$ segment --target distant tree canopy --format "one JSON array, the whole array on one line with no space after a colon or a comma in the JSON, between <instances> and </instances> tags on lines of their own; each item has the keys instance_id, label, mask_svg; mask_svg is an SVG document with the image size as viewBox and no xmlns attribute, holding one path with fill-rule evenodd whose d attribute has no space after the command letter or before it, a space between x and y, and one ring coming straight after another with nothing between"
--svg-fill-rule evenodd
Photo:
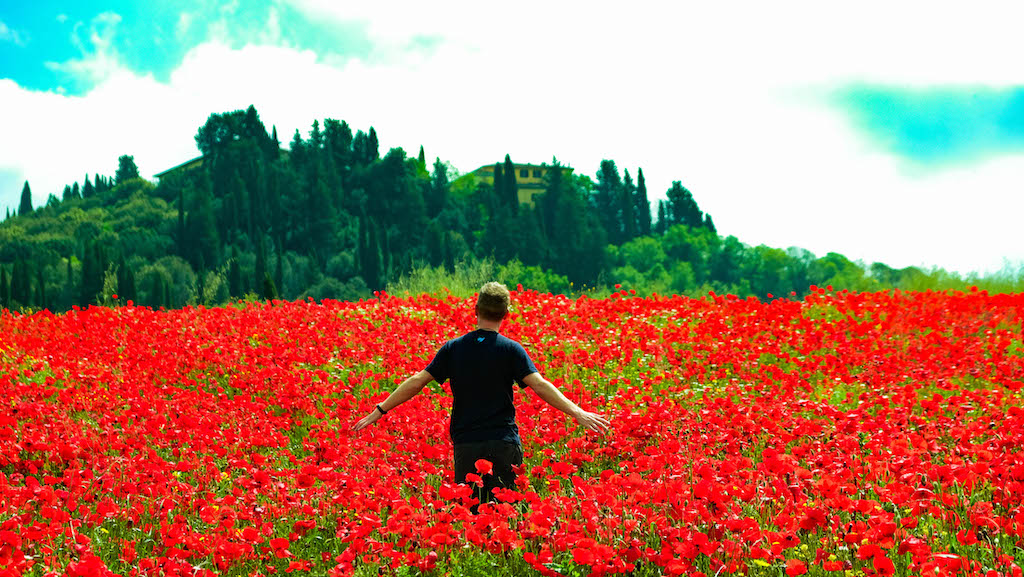
<instances>
[{"instance_id":1,"label":"distant tree canopy","mask_svg":"<svg viewBox=\"0 0 1024 577\"><path fill-rule=\"evenodd\" d=\"M115 184L121 184L129 180L140 178L139 171L134 161L134 157L129 155L121 155L118 160L118 168L115 175ZM75 185L77 188L77 183Z\"/></svg>"},{"instance_id":2,"label":"distant tree canopy","mask_svg":"<svg viewBox=\"0 0 1024 577\"><path fill-rule=\"evenodd\" d=\"M356 130L336 119L316 120L306 136L297 131L285 151L273 127L269 135L254 106L210 116L194 137L203 162L165 174L156 186L140 177L132 155L121 155L113 178L96 173L50 194L46 205L34 209L29 184L25 181L17 214L0 222L0 306L16 309L48 308L57 311L119 299L157 307L224 303L237 298L363 298L402 279L429 278L415 271L439 270L438 280L474 263L493 262L519 282L565 293L605 289L616 284L645 293L706 294L707 290L742 295L805 295L813 283L860 290L933 287L961 282L942 271L898 270L876 262L867 268L833 252L819 258L805 250L747 246L733 236L719 237L710 215L700 209L692 193L676 180L658 203L654 219L643 169L621 171L612 159L602 160L594 177L570 173L556 158L544 166L545 192L532 196L532 204L519 203L517 169L509 154L495 162L493 185L462 174L437 158L429 169L422 146L414 159L399 147L380 155L376 129ZM1019 280L996 279L993 286L1014 287Z\"/></svg>"}]
</instances>

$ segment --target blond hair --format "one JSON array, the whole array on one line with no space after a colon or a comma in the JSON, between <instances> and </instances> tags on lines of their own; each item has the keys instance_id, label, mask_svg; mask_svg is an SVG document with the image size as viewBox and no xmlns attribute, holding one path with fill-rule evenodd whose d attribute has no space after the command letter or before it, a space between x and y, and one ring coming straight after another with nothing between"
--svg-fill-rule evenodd
<instances>
[{"instance_id":1,"label":"blond hair","mask_svg":"<svg viewBox=\"0 0 1024 577\"><path fill-rule=\"evenodd\" d=\"M491 321L502 321L507 314L510 303L510 293L505 285L495 282L488 282L481 287L477 301L476 308L476 312L481 318Z\"/></svg>"}]
</instances>

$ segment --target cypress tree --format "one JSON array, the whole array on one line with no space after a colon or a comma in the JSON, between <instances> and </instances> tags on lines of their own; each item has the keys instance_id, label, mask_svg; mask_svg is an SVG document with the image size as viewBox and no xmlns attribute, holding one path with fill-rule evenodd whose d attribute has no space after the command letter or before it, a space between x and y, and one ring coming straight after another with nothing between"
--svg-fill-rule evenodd
<instances>
[{"instance_id":1,"label":"cypress tree","mask_svg":"<svg viewBox=\"0 0 1024 577\"><path fill-rule=\"evenodd\" d=\"M23 259L19 257L15 262L13 267L10 284L10 300L11 304L16 304L22 307L29 306L31 295L30 279L28 266Z\"/></svg>"},{"instance_id":2,"label":"cypress tree","mask_svg":"<svg viewBox=\"0 0 1024 577\"><path fill-rule=\"evenodd\" d=\"M283 282L283 254L281 244L277 242L276 249L276 258L274 278L274 283L277 294L283 296L283 291L284 287Z\"/></svg>"},{"instance_id":3,"label":"cypress tree","mask_svg":"<svg viewBox=\"0 0 1024 577\"><path fill-rule=\"evenodd\" d=\"M265 271L262 285L263 289L263 298L267 300L273 300L278 299L277 289L269 274Z\"/></svg>"},{"instance_id":4,"label":"cypress tree","mask_svg":"<svg viewBox=\"0 0 1024 577\"><path fill-rule=\"evenodd\" d=\"M655 229L658 234L664 234L667 228L667 223L666 204L664 200L658 200L658 215Z\"/></svg>"},{"instance_id":5,"label":"cypress tree","mask_svg":"<svg viewBox=\"0 0 1024 577\"><path fill-rule=\"evenodd\" d=\"M419 149L418 160L418 166L421 173L426 172L426 163L424 147L421 145Z\"/></svg>"},{"instance_id":6,"label":"cypress tree","mask_svg":"<svg viewBox=\"0 0 1024 577\"><path fill-rule=\"evenodd\" d=\"M557 159L553 157L552 163L545 172L546 182L546 190L541 200L542 211L541 218L548 242L554 251L557 251L558 230L556 226L556 213L560 205L562 197L565 193L565 183L562 166ZM557 255L552 255L555 261L557 261Z\"/></svg>"},{"instance_id":7,"label":"cypress tree","mask_svg":"<svg viewBox=\"0 0 1024 577\"><path fill-rule=\"evenodd\" d=\"M117 292L119 299L125 302L130 301L135 301L137 297L135 279L133 271L128 265L123 254L118 262L117 279Z\"/></svg>"},{"instance_id":8,"label":"cypress tree","mask_svg":"<svg viewBox=\"0 0 1024 577\"><path fill-rule=\"evenodd\" d=\"M641 167L638 171L636 198L636 206L635 211L637 216L638 228L638 234L645 236L650 236L652 229L650 203L648 199L645 178Z\"/></svg>"},{"instance_id":9,"label":"cypress tree","mask_svg":"<svg viewBox=\"0 0 1024 577\"><path fill-rule=\"evenodd\" d=\"M622 229L623 235L621 239L622 242L628 242L637 236L637 225L635 211L635 188L633 184L632 178L627 169L624 171L623 184L620 190L620 204Z\"/></svg>"},{"instance_id":10,"label":"cypress tree","mask_svg":"<svg viewBox=\"0 0 1024 577\"><path fill-rule=\"evenodd\" d=\"M64 303L67 310L70 310L74 303L74 282L72 262L72 255L69 254L66 260L67 264L66 273L66 284L64 292Z\"/></svg>"},{"instance_id":11,"label":"cypress tree","mask_svg":"<svg viewBox=\"0 0 1024 577\"><path fill-rule=\"evenodd\" d=\"M72 197L72 190L70 185L65 185L62 194L62 201L65 202L70 201Z\"/></svg>"},{"instance_id":12,"label":"cypress tree","mask_svg":"<svg viewBox=\"0 0 1024 577\"><path fill-rule=\"evenodd\" d=\"M122 253L118 259L116 271L116 292L120 298L123 298L127 285L127 279L126 275L127 271L127 265L123 253Z\"/></svg>"},{"instance_id":13,"label":"cypress tree","mask_svg":"<svg viewBox=\"0 0 1024 577\"><path fill-rule=\"evenodd\" d=\"M256 241L257 255L256 264L256 268L254 276L254 282L253 286L256 288L257 294L260 298L266 298L266 294L263 291L264 285L263 281L266 274L266 266L264 242L262 238L258 238Z\"/></svg>"},{"instance_id":14,"label":"cypress tree","mask_svg":"<svg viewBox=\"0 0 1024 577\"><path fill-rule=\"evenodd\" d=\"M82 190L82 198L85 199L90 198L95 195L95 190L88 173L86 173L85 178L84 184Z\"/></svg>"},{"instance_id":15,"label":"cypress tree","mask_svg":"<svg viewBox=\"0 0 1024 577\"><path fill-rule=\"evenodd\" d=\"M368 287L372 290L380 289L382 262L380 249L375 222L364 214L360 220L360 245L359 256L361 275Z\"/></svg>"},{"instance_id":16,"label":"cypress tree","mask_svg":"<svg viewBox=\"0 0 1024 577\"><path fill-rule=\"evenodd\" d=\"M195 193L186 222L187 237L191 250L191 261L195 269L210 262L213 266L219 261L217 257L220 245L213 205L213 200L209 182L206 178L196 183L198 187Z\"/></svg>"},{"instance_id":17,"label":"cypress tree","mask_svg":"<svg viewBox=\"0 0 1024 577\"><path fill-rule=\"evenodd\" d=\"M597 174L597 188L594 199L598 218L603 228L607 232L608 241L613 244L620 244L622 236L622 224L620 220L621 204L620 199L622 184L621 178L614 160L605 159L600 162L600 168Z\"/></svg>"},{"instance_id":18,"label":"cypress tree","mask_svg":"<svg viewBox=\"0 0 1024 577\"><path fill-rule=\"evenodd\" d=\"M178 215L177 236L178 254L184 259L187 255L187 245L185 233L185 221L184 198L184 187L179 188L178 203Z\"/></svg>"},{"instance_id":19,"label":"cypress tree","mask_svg":"<svg viewBox=\"0 0 1024 577\"><path fill-rule=\"evenodd\" d=\"M703 224L703 227L713 233L717 234L717 231L710 214L706 213L705 212Z\"/></svg>"},{"instance_id":20,"label":"cypress tree","mask_svg":"<svg viewBox=\"0 0 1024 577\"><path fill-rule=\"evenodd\" d=\"M171 308L171 296L169 283L165 282L161 277L161 306L167 308Z\"/></svg>"},{"instance_id":21,"label":"cypress tree","mask_svg":"<svg viewBox=\"0 0 1024 577\"><path fill-rule=\"evenodd\" d=\"M198 304L205 304L205 277L206 275L204 270L200 269L196 275L197 280L196 289L196 300Z\"/></svg>"},{"instance_id":22,"label":"cypress tree","mask_svg":"<svg viewBox=\"0 0 1024 577\"><path fill-rule=\"evenodd\" d=\"M26 180L23 186L18 215L21 216L29 214L33 212L31 190L28 181Z\"/></svg>"},{"instance_id":23,"label":"cypress tree","mask_svg":"<svg viewBox=\"0 0 1024 577\"><path fill-rule=\"evenodd\" d=\"M10 293L8 276L6 270L7 269L0 265L0 309L10 308Z\"/></svg>"},{"instance_id":24,"label":"cypress tree","mask_svg":"<svg viewBox=\"0 0 1024 577\"><path fill-rule=\"evenodd\" d=\"M237 248L233 246L232 249L232 256L229 268L229 295L234 298L242 296L241 277L238 259Z\"/></svg>"},{"instance_id":25,"label":"cypress tree","mask_svg":"<svg viewBox=\"0 0 1024 577\"><path fill-rule=\"evenodd\" d=\"M49 305L47 295L45 280L43 274L43 268L41 265L37 270L36 278L37 292L36 300L35 304L41 309L48 309Z\"/></svg>"},{"instance_id":26,"label":"cypress tree","mask_svg":"<svg viewBox=\"0 0 1024 577\"><path fill-rule=\"evenodd\" d=\"M81 198L81 194L78 182L77 181L72 185L71 198L73 199L77 199Z\"/></svg>"},{"instance_id":27,"label":"cypress tree","mask_svg":"<svg viewBox=\"0 0 1024 577\"><path fill-rule=\"evenodd\" d=\"M431 175L430 192L429 198L427 199L428 217L433 218L437 216L449 203L449 190L450 186L448 177L447 168L437 157L433 166L433 174Z\"/></svg>"},{"instance_id":28,"label":"cypress tree","mask_svg":"<svg viewBox=\"0 0 1024 577\"><path fill-rule=\"evenodd\" d=\"M379 144L377 134L374 128L371 125L369 132L367 147L368 159L367 163L375 161L379 159Z\"/></svg>"},{"instance_id":29,"label":"cypress tree","mask_svg":"<svg viewBox=\"0 0 1024 577\"><path fill-rule=\"evenodd\" d=\"M503 165L500 163L496 163L494 167L494 175L493 190L495 198L500 200L505 198L504 191L505 181Z\"/></svg>"},{"instance_id":30,"label":"cypress tree","mask_svg":"<svg viewBox=\"0 0 1024 577\"><path fill-rule=\"evenodd\" d=\"M106 259L103 249L97 241L93 241L88 244L83 253L82 278L80 289L80 303L82 307L97 303L97 296L102 292L106 266Z\"/></svg>"},{"instance_id":31,"label":"cypress tree","mask_svg":"<svg viewBox=\"0 0 1024 577\"><path fill-rule=\"evenodd\" d=\"M513 216L518 213L518 193L517 176L515 166L512 162L508 153L504 161L504 184L502 194L504 198L498 197L511 208Z\"/></svg>"},{"instance_id":32,"label":"cypress tree","mask_svg":"<svg viewBox=\"0 0 1024 577\"><path fill-rule=\"evenodd\" d=\"M164 296L166 293L163 284L163 278L159 271L156 271L153 278L150 299L149 301L151 306L155 309L157 309L164 304Z\"/></svg>"},{"instance_id":33,"label":"cypress tree","mask_svg":"<svg viewBox=\"0 0 1024 577\"><path fill-rule=\"evenodd\" d=\"M130 301L133 303L137 302L137 288L135 276L133 270L129 267L126 275L127 285L123 292L118 294L127 302Z\"/></svg>"}]
</instances>

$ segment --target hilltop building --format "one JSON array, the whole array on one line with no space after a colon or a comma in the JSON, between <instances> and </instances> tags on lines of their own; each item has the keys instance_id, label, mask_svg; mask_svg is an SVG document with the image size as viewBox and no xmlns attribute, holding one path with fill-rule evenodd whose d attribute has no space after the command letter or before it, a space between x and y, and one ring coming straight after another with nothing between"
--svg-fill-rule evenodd
<instances>
[{"instance_id":1,"label":"hilltop building","mask_svg":"<svg viewBox=\"0 0 1024 577\"><path fill-rule=\"evenodd\" d=\"M181 173L183 174L202 166L206 156L202 155L154 175L156 178L161 179L173 173Z\"/></svg>"},{"instance_id":2,"label":"hilltop building","mask_svg":"<svg viewBox=\"0 0 1024 577\"><path fill-rule=\"evenodd\" d=\"M546 192L546 178L549 167L544 165L524 164L514 164L518 193L519 203L534 206L533 196ZM484 182L494 185L494 164L483 166L471 172L479 184ZM567 167L562 167L563 174L567 176L571 174L574 169Z\"/></svg>"}]
</instances>

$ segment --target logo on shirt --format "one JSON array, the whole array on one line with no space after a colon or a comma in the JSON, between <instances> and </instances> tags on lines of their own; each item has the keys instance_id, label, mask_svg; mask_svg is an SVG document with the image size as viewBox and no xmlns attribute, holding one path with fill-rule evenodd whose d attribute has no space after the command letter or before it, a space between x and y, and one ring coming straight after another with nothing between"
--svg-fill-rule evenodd
<instances>
[{"instance_id":1,"label":"logo on shirt","mask_svg":"<svg viewBox=\"0 0 1024 577\"><path fill-rule=\"evenodd\" d=\"M478 337L477 340L477 342L481 342L484 341L484 337Z\"/></svg>"}]
</instances>

